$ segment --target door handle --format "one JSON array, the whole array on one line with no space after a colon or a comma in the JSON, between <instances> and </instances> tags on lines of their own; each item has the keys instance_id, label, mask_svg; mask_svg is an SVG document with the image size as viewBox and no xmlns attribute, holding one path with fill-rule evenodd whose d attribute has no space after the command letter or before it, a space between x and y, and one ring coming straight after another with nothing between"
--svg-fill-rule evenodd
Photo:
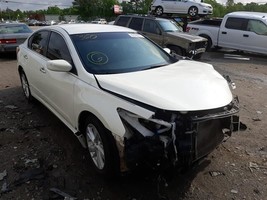
<instances>
[{"instance_id":1,"label":"door handle","mask_svg":"<svg viewBox=\"0 0 267 200\"><path fill-rule=\"evenodd\" d=\"M46 71L44 67L43 67L41 69L40 67L40 71L43 73L46 73Z\"/></svg>"},{"instance_id":2,"label":"door handle","mask_svg":"<svg viewBox=\"0 0 267 200\"><path fill-rule=\"evenodd\" d=\"M26 55L22 56L26 59L28 59L28 56Z\"/></svg>"},{"instance_id":3,"label":"door handle","mask_svg":"<svg viewBox=\"0 0 267 200\"><path fill-rule=\"evenodd\" d=\"M249 35L245 34L243 34L243 37L249 37Z\"/></svg>"},{"instance_id":4,"label":"door handle","mask_svg":"<svg viewBox=\"0 0 267 200\"><path fill-rule=\"evenodd\" d=\"M222 34L227 34L227 32L223 31Z\"/></svg>"}]
</instances>

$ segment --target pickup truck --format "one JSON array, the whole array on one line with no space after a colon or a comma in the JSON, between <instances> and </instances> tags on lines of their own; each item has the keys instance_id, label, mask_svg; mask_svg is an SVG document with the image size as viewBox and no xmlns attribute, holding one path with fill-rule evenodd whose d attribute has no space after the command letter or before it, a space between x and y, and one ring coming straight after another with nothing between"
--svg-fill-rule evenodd
<instances>
[{"instance_id":1,"label":"pickup truck","mask_svg":"<svg viewBox=\"0 0 267 200\"><path fill-rule=\"evenodd\" d=\"M181 56L185 56L190 57L194 59L200 59L202 54L206 51L207 39L202 37L191 35L187 33L182 32L182 30L174 21L167 19L160 18L148 16L130 15L119 15L115 20L114 25L122 26L130 28L136 30L145 36L159 45L164 48L166 47L170 49L172 54L177 54Z\"/></svg>"},{"instance_id":2,"label":"pickup truck","mask_svg":"<svg viewBox=\"0 0 267 200\"><path fill-rule=\"evenodd\" d=\"M194 21L188 23L186 30L189 34L201 36L207 38L208 42L207 49L214 47L220 47L227 48L244 51L252 52L256 53L267 54L267 42L266 44L267 36L267 13L253 12L233 12L225 15L223 19L207 19Z\"/></svg>"}]
</instances>

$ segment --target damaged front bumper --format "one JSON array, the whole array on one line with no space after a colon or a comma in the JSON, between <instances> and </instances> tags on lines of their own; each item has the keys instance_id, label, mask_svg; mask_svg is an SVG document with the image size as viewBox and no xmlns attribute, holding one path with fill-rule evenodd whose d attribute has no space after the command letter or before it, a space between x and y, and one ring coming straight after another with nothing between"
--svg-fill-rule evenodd
<instances>
[{"instance_id":1,"label":"damaged front bumper","mask_svg":"<svg viewBox=\"0 0 267 200\"><path fill-rule=\"evenodd\" d=\"M143 166L156 167L169 165L185 167L190 165L201 158L205 156L215 149L221 142L230 137L234 129L239 126L239 117L236 115L239 110L237 97L230 104L221 108L210 110L190 112L181 112L158 110L155 113L150 119L145 119L141 117L123 109L118 109L118 112L125 127L126 131L124 138L123 151L121 158L125 163L128 169L132 169L138 166Z\"/></svg>"}]
</instances>

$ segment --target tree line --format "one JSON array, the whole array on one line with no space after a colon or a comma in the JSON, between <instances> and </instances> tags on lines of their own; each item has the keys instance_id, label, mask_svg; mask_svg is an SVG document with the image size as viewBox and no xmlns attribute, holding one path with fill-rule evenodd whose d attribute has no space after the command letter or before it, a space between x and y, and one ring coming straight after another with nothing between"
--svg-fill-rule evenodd
<instances>
[{"instance_id":1,"label":"tree line","mask_svg":"<svg viewBox=\"0 0 267 200\"><path fill-rule=\"evenodd\" d=\"M56 6L49 7L45 10L29 11L22 11L18 9L14 11L10 9L3 10L1 9L0 15L0 19L19 20L23 20L27 19L30 15L35 14L50 14L62 16L67 15L79 15L81 19L87 21L94 18L99 17L104 17L110 19L117 17L114 13L113 6L116 5L121 5L123 8L123 14L131 13L144 14L148 14L149 10L152 0L132 0L129 2L124 2L120 3L116 0L74 0L70 8L61 9ZM204 2L211 4L213 7L213 15L210 17L222 17L226 14L230 12L237 11L246 11L267 12L267 4L247 3L249 4L236 3L232 0L227 1L226 5L222 5L215 0L204 0Z\"/></svg>"}]
</instances>

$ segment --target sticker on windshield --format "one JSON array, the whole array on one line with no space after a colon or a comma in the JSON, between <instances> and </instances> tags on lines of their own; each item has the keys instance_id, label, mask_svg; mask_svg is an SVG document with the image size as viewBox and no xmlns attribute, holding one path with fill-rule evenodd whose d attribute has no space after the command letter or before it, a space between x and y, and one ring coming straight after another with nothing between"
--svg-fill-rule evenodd
<instances>
[{"instance_id":1,"label":"sticker on windshield","mask_svg":"<svg viewBox=\"0 0 267 200\"><path fill-rule=\"evenodd\" d=\"M80 37L81 40L92 40L97 39L97 35L93 34L84 34L77 37Z\"/></svg>"},{"instance_id":2,"label":"sticker on windshield","mask_svg":"<svg viewBox=\"0 0 267 200\"><path fill-rule=\"evenodd\" d=\"M101 52L96 52L97 51L93 52L90 52L87 56L88 61L92 63L92 64L99 65L103 65L107 63L108 61L108 56L105 54Z\"/></svg>"},{"instance_id":3,"label":"sticker on windshield","mask_svg":"<svg viewBox=\"0 0 267 200\"><path fill-rule=\"evenodd\" d=\"M129 33L130 38L131 37L140 38L144 38L142 35L134 33Z\"/></svg>"}]
</instances>

